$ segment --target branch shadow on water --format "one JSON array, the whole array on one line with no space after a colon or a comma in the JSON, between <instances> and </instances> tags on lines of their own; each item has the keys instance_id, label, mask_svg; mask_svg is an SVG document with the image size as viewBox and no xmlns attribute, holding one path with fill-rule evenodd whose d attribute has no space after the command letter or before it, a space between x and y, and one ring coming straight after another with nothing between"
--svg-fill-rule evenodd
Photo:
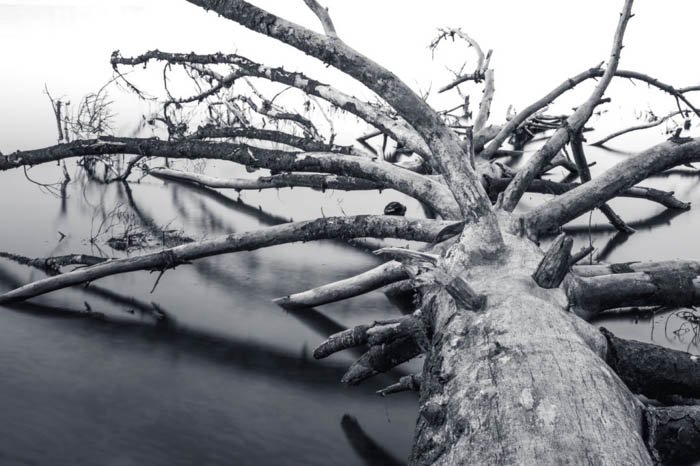
<instances>
[{"instance_id":1,"label":"branch shadow on water","mask_svg":"<svg viewBox=\"0 0 700 466\"><path fill-rule=\"evenodd\" d=\"M361 427L356 419L348 414L344 414L341 420L341 428L356 455L368 466L405 466L407 463L396 458L367 434Z\"/></svg>"}]
</instances>

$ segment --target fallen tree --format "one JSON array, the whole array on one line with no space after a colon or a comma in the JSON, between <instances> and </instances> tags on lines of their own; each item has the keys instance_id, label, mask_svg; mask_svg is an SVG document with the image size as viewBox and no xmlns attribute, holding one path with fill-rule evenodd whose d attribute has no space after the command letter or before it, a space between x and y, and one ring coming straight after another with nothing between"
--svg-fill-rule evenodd
<instances>
[{"instance_id":1,"label":"fallen tree","mask_svg":"<svg viewBox=\"0 0 700 466\"><path fill-rule=\"evenodd\" d=\"M574 266L570 239L561 235L545 253L536 241L585 213L599 207L620 231L631 232L606 203L619 196L641 197L678 210L690 207L668 193L636 185L648 177L678 165L700 161L700 139L675 137L618 164L592 179L583 150L583 132L596 107L604 102L608 84L617 76L640 80L671 94L686 111L699 114L686 95L697 88L675 88L643 73L618 69L625 31L632 16L632 0L625 0L606 63L568 80L503 124L488 126L495 75L479 46L477 68L444 88L484 81L484 97L472 123L467 102L460 104L461 118L434 109L395 75L350 47L339 36L327 11L313 0L306 1L323 25L324 35L278 17L243 0L187 0L196 5L295 48L356 79L376 94L382 104L363 101L304 75L261 65L235 54L183 54L152 51L136 57L111 56L115 71L137 94L141 92L122 75L121 67L164 61L166 69L180 65L199 86L199 93L178 99L169 94L152 122L167 129L168 140L100 135L0 157L0 171L74 158L111 166L116 155L133 154L125 169L111 180L125 182L135 166L155 176L176 178L207 186L240 190L299 186L320 189L394 189L423 203L437 219L410 219L389 215L326 218L278 225L119 259L25 259L34 266L51 267L52 275L0 295L0 303L23 300L112 275L143 270L160 272L207 256L271 246L287 242L366 237L410 239L427 243L421 251L393 248L377 251L395 260L358 276L279 299L282 306L300 308L348 298L388 285L418 294L417 312L393 320L365 324L333 335L314 352L318 359L351 347L368 348L342 379L353 385L421 354L426 356L422 374L407 375L380 393L384 395L406 390L420 391L420 411L410 463L414 464L647 464L670 461L696 454L700 431L682 426L698 418L696 406L649 407L637 395L672 404L680 397L698 398L697 359L684 353L623 340L589 325L584 318L609 309L643 305L694 306L700 295L699 267L693 263L647 266ZM416 155L411 171L378 153L367 155L365 137L360 148L336 145L333 134L326 140L310 119L279 104L251 85L247 93L232 92L234 85L250 77L281 83L362 119L397 145L396 151ZM271 172L255 179L225 180L143 164L155 159L217 159ZM492 160L503 143L518 131L551 133L542 145L515 174ZM563 93L590 78L600 78L592 94L567 117L547 117L541 110ZM538 178L553 165L565 163L581 177L581 184L552 184ZM206 106L208 119L191 131L180 110L188 104ZM530 212L514 209L527 190L555 195ZM444 30L432 47L451 35L476 44L467 34ZM80 260L87 266L63 273L58 267ZM561 154L567 144L573 150L575 164ZM261 128L261 121L277 123L275 129Z\"/></svg>"}]
</instances>

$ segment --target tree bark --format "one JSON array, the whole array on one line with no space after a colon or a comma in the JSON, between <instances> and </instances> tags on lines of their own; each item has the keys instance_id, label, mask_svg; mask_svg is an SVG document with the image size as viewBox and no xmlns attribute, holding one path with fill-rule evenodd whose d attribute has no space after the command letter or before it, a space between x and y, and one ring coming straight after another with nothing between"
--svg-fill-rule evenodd
<instances>
[{"instance_id":1,"label":"tree bark","mask_svg":"<svg viewBox=\"0 0 700 466\"><path fill-rule=\"evenodd\" d=\"M423 373L420 400L421 407L411 461L414 465L512 464L652 464L644 439L642 427L643 407L605 362L606 342L602 334L567 311L567 298L560 289L540 289L530 277L542 258L542 252L528 240L506 234L506 258L496 263L474 264L468 269L468 281L488 296L488 307L483 312L473 312L457 307L444 290L432 290L424 299L423 311L433 315L434 330Z\"/></svg>"}]
</instances>

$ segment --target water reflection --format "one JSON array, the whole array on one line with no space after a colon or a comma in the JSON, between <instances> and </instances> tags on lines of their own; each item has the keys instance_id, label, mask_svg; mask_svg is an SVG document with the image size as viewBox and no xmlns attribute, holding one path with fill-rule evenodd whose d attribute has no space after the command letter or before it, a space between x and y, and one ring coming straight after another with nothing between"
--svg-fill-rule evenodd
<instances>
[{"instance_id":1,"label":"water reflection","mask_svg":"<svg viewBox=\"0 0 700 466\"><path fill-rule=\"evenodd\" d=\"M347 414L342 417L341 426L349 442L359 457L362 458L367 466L403 466L408 464L397 459L373 440L361 427L355 418Z\"/></svg>"},{"instance_id":2,"label":"water reflection","mask_svg":"<svg viewBox=\"0 0 700 466\"><path fill-rule=\"evenodd\" d=\"M415 400L395 399L389 404L372 393L404 374L401 370L349 391L338 383L349 364L361 350L315 362L309 353L325 336L362 322L396 315L380 293L346 304L292 313L283 311L270 302L272 298L356 273L377 264L377 260L341 243L321 243L211 258L168 272L152 295L150 291L155 277L146 273L104 279L90 285L50 294L27 303L5 306L0 318L4 331L0 344L0 371L3 375L3 412L9 421L0 430L0 464L12 455L39 464L104 464L103 458L114 458L114 464L327 464L325 458L337 458L339 464L366 464L349 445L336 422L348 411L360 417L395 457L405 457L409 451L416 409ZM278 214L272 214L209 190L174 183L144 182L127 187L118 183L106 185L75 176L63 200L36 195L35 187L17 182L17 195L33 203L34 216L23 216L15 209L4 209L10 215L17 211L14 228L5 231L3 248L35 257L102 250L104 256L122 256L104 244L105 235L92 242L96 227L118 207L138 221L137 228L155 232L172 223L197 239L289 220ZM39 276L28 268L2 260L0 264L0 289L13 288ZM154 304L168 316L167 326L143 316ZM67 206L56 217L50 211L61 201ZM3 173L9 187L17 173ZM61 242L56 231L66 233Z\"/></svg>"}]
</instances>

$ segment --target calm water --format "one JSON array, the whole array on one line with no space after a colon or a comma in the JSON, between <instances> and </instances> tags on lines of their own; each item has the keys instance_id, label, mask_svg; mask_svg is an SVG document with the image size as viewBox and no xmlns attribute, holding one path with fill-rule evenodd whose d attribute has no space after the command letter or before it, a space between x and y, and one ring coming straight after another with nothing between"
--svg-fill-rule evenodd
<instances>
[{"instance_id":1,"label":"calm water","mask_svg":"<svg viewBox=\"0 0 700 466\"><path fill-rule=\"evenodd\" d=\"M151 293L157 275L144 272L106 278L86 289L62 290L24 304L1 307L0 338L0 465L218 465L222 464L357 465L399 464L409 453L417 408L414 394L401 394L384 401L372 393L420 365L420 361L351 390L338 384L341 375L357 354L342 354L317 363L309 354L328 335L349 326L398 315L380 292L314 310L287 313L271 303L271 299L359 273L379 263L375 257L336 242L318 242L208 258L166 273ZM93 182L73 165L65 201L28 182L22 171L0 173L0 250L35 257L81 252L121 256L104 242L126 224L141 230L179 229L196 240L286 221L346 213L380 213L387 202L406 199L395 193L320 193L305 189L245 193L215 192L149 178L126 187ZM3 74L14 94L2 97L13 111L0 110L0 148L5 151L51 144L54 137L51 116L41 91L43 81L61 92L79 95L96 87L111 73L106 61L112 49L131 47L135 51L158 46L176 50L192 49L182 36L166 38L150 17L132 3L128 9L109 11L119 18L135 18L134 29L150 37L118 35L119 21L105 25L99 19L104 12L63 7L7 6L0 0L0 37L8 41L24 40L24 30L41 39L10 51L11 63L26 63L25 73ZM579 247L592 241L602 261L621 261L683 258L700 259L697 238L700 217L695 209L679 215L642 200L619 200L611 204L638 232L628 238L618 235L595 214L572 223ZM667 313L654 319L616 318L600 322L617 334L699 353L689 333L676 332L683 322ZM700 203L697 173L685 168L681 173L651 179L644 185L673 190L683 200ZM0 291L43 276L39 272L0 258ZM639 150L666 137L657 130L623 139L616 147ZM629 155L588 149L595 173ZM158 325L138 311L154 302L169 315L168 325ZM76 46L87 59L48 52L57 37ZM46 184L61 176L54 164L33 168L29 176ZM213 162L205 171L220 176L241 175L240 168ZM199 25L220 38L231 32L211 18ZM133 127L133 121L123 118L117 129L123 134ZM105 227L116 214L124 221L105 233ZM409 215L421 215L418 204L408 201ZM31 53L43 53L47 62L33 62ZM80 69L98 58L102 67ZM528 196L525 203L534 206L541 197ZM120 111L134 109L119 99ZM76 33L93 39L74 41Z\"/></svg>"},{"instance_id":2,"label":"calm water","mask_svg":"<svg viewBox=\"0 0 700 466\"><path fill-rule=\"evenodd\" d=\"M351 275L377 264L375 257L336 242L320 242L207 258L166 273L153 293L149 293L157 275L143 272L107 278L90 288L60 291L25 304L4 307L0 317L0 397L5 420L0 426L0 464L183 464L385 464L383 453L402 460L409 452L416 411L415 396L406 393L384 401L371 393L400 375L380 377L359 388L343 388L338 381L354 355L341 355L320 363L308 354L326 335L355 324L398 315L380 292L318 309L289 314L270 303L273 298ZM105 218L118 211L131 227L147 231L173 227L196 239L271 225L285 218L301 219L324 213L380 212L386 203L402 197L391 193L322 193L300 189L233 195L147 178L127 188L88 181L75 167L65 202L27 181L21 171L1 173L5 195L0 199L2 250L37 257L75 252L121 255L104 244L107 238L120 232L121 225L91 241ZM694 238L700 218L695 211L676 216L644 201L615 201L614 205L638 230L626 239L593 220L589 239L587 218L577 222L587 227L576 235L580 246L592 241L606 261L700 257ZM689 335L675 335L681 321L660 314L653 327L648 319L618 318L602 323L619 335L698 352ZM674 189L681 199L700 202L697 178L689 172L651 180L645 184ZM0 285L5 290L40 277L41 273L1 259ZM154 325L152 318L138 314L139 304L129 302L132 296L145 306L154 301L172 319L168 326ZM33 179L54 180L59 175L55 165L31 169ZM600 167L627 156L595 152ZM218 173L238 174L235 167L220 163L207 168ZM409 212L418 215L418 206L410 203Z\"/></svg>"}]
</instances>

